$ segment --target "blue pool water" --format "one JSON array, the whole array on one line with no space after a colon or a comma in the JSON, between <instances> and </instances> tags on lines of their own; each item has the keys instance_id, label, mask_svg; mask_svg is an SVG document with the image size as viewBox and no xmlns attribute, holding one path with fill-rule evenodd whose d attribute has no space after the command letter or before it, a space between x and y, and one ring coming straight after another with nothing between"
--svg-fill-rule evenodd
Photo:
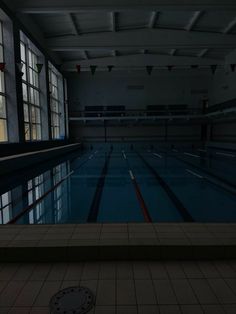
<instances>
[{"instance_id":1,"label":"blue pool water","mask_svg":"<svg viewBox=\"0 0 236 314\"><path fill-rule=\"evenodd\" d=\"M79 151L27 170L22 171L1 180L0 189L0 223L35 224L111 222L236 222L236 196L235 191L236 179L236 156L232 153L225 153L220 151L192 149L188 150L164 149L157 146L151 147L144 147L135 149L132 145L106 145L97 145L91 150Z\"/></svg>"}]
</instances>

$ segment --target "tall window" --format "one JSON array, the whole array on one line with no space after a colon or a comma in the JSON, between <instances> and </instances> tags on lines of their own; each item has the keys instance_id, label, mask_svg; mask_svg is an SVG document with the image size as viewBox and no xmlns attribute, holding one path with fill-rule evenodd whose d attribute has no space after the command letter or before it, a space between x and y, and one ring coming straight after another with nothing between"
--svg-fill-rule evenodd
<instances>
[{"instance_id":1,"label":"tall window","mask_svg":"<svg viewBox=\"0 0 236 314\"><path fill-rule=\"evenodd\" d=\"M28 205L31 205L41 197L43 196L44 192L44 174L38 176L33 179L28 181ZM29 221L31 224L35 223L39 223L40 220L44 213L44 202L42 201L37 204L29 213Z\"/></svg>"},{"instance_id":2,"label":"tall window","mask_svg":"<svg viewBox=\"0 0 236 314\"><path fill-rule=\"evenodd\" d=\"M0 71L0 142L4 142L8 141L7 121L6 99L5 86L5 77L4 72ZM4 63L4 55L3 36L3 31L2 22L0 22L0 62L3 63Z\"/></svg>"},{"instance_id":3,"label":"tall window","mask_svg":"<svg viewBox=\"0 0 236 314\"><path fill-rule=\"evenodd\" d=\"M22 70L23 74L22 79L23 99L24 105L24 115L25 137L25 141L32 141L41 140L42 136L41 110L40 101L39 75L37 67L38 57L28 45L21 41L21 61L23 66Z\"/></svg>"},{"instance_id":4,"label":"tall window","mask_svg":"<svg viewBox=\"0 0 236 314\"><path fill-rule=\"evenodd\" d=\"M1 195L0 196L0 224L6 224L10 221L12 212L11 196L11 192L10 191L5 193Z\"/></svg>"},{"instance_id":5,"label":"tall window","mask_svg":"<svg viewBox=\"0 0 236 314\"><path fill-rule=\"evenodd\" d=\"M60 137L60 118L61 114L60 109L59 85L59 81L58 72L54 66L50 63L49 64L49 79L50 99L51 119L51 123L52 139L59 139Z\"/></svg>"}]
</instances>

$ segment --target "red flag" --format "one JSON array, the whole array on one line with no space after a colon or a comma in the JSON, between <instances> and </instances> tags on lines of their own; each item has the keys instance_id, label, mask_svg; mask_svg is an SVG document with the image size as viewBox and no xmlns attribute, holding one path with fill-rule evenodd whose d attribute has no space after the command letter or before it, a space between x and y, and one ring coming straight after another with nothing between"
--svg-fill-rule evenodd
<instances>
[{"instance_id":1,"label":"red flag","mask_svg":"<svg viewBox=\"0 0 236 314\"><path fill-rule=\"evenodd\" d=\"M231 71L234 72L235 72L236 66L236 64L232 64L230 65L231 67Z\"/></svg>"},{"instance_id":2,"label":"red flag","mask_svg":"<svg viewBox=\"0 0 236 314\"><path fill-rule=\"evenodd\" d=\"M6 64L7 63L1 62L0 65L0 71L3 72L4 72Z\"/></svg>"},{"instance_id":3,"label":"red flag","mask_svg":"<svg viewBox=\"0 0 236 314\"><path fill-rule=\"evenodd\" d=\"M213 76L215 74L217 67L217 65L211 65L211 69Z\"/></svg>"},{"instance_id":4,"label":"red flag","mask_svg":"<svg viewBox=\"0 0 236 314\"><path fill-rule=\"evenodd\" d=\"M114 67L113 65L108 65L108 72L111 72Z\"/></svg>"},{"instance_id":5,"label":"red flag","mask_svg":"<svg viewBox=\"0 0 236 314\"><path fill-rule=\"evenodd\" d=\"M96 71L97 67L96 65L91 65L90 67L92 75L94 75Z\"/></svg>"},{"instance_id":6,"label":"red flag","mask_svg":"<svg viewBox=\"0 0 236 314\"><path fill-rule=\"evenodd\" d=\"M81 66L80 65L76 65L77 72L80 73L81 69Z\"/></svg>"},{"instance_id":7,"label":"red flag","mask_svg":"<svg viewBox=\"0 0 236 314\"><path fill-rule=\"evenodd\" d=\"M153 70L153 66L146 66L146 67L147 72L150 76Z\"/></svg>"},{"instance_id":8,"label":"red flag","mask_svg":"<svg viewBox=\"0 0 236 314\"><path fill-rule=\"evenodd\" d=\"M39 63L36 64L36 65L39 75L41 73L43 66L43 64Z\"/></svg>"}]
</instances>

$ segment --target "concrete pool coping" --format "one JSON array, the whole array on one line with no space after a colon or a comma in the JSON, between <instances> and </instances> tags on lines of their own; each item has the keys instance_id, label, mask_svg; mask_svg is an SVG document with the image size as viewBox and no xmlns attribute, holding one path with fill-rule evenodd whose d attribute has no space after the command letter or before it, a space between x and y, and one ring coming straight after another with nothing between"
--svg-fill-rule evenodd
<instances>
[{"instance_id":1,"label":"concrete pool coping","mask_svg":"<svg viewBox=\"0 0 236 314\"><path fill-rule=\"evenodd\" d=\"M26 167L33 166L38 163L40 162L44 162L57 157L63 154L69 153L75 150L80 148L80 143L76 143L72 144L68 144L46 149L42 149L42 150L24 153L2 157L0 157L0 175L5 175L24 168Z\"/></svg>"},{"instance_id":2,"label":"concrete pool coping","mask_svg":"<svg viewBox=\"0 0 236 314\"><path fill-rule=\"evenodd\" d=\"M122 224L85 224L41 225L6 225L0 227L0 262L74 262L88 260L163 260L167 259L180 260L187 259L191 260L210 259L231 259L236 258L236 224L226 223L126 223Z\"/></svg>"}]
</instances>

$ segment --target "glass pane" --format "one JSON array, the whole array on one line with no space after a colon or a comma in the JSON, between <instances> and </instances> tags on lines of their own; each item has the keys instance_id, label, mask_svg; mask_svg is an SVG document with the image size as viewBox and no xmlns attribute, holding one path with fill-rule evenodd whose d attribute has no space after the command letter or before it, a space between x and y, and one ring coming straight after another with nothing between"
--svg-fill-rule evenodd
<instances>
[{"instance_id":1,"label":"glass pane","mask_svg":"<svg viewBox=\"0 0 236 314\"><path fill-rule=\"evenodd\" d=\"M30 128L28 123L25 123L25 138L26 140L30 140Z\"/></svg>"},{"instance_id":2,"label":"glass pane","mask_svg":"<svg viewBox=\"0 0 236 314\"><path fill-rule=\"evenodd\" d=\"M23 83L22 85L23 95L23 100L27 102L28 100L28 95L27 88L26 84Z\"/></svg>"},{"instance_id":3,"label":"glass pane","mask_svg":"<svg viewBox=\"0 0 236 314\"><path fill-rule=\"evenodd\" d=\"M25 122L29 122L29 109L27 104L24 104L24 120Z\"/></svg>"},{"instance_id":4,"label":"glass pane","mask_svg":"<svg viewBox=\"0 0 236 314\"><path fill-rule=\"evenodd\" d=\"M0 43L3 43L3 35L2 22L0 22Z\"/></svg>"},{"instance_id":5,"label":"glass pane","mask_svg":"<svg viewBox=\"0 0 236 314\"><path fill-rule=\"evenodd\" d=\"M22 78L25 82L27 78L26 73L26 66L24 63L22 69L23 74Z\"/></svg>"},{"instance_id":6,"label":"glass pane","mask_svg":"<svg viewBox=\"0 0 236 314\"><path fill-rule=\"evenodd\" d=\"M37 138L38 140L41 139L41 126L39 123L37 126L36 124L37 132Z\"/></svg>"},{"instance_id":7,"label":"glass pane","mask_svg":"<svg viewBox=\"0 0 236 314\"><path fill-rule=\"evenodd\" d=\"M0 142L4 142L7 141L8 138L7 133L7 125L6 120L0 119Z\"/></svg>"},{"instance_id":8,"label":"glass pane","mask_svg":"<svg viewBox=\"0 0 236 314\"><path fill-rule=\"evenodd\" d=\"M0 62L4 62L4 56L3 47L0 43Z\"/></svg>"},{"instance_id":9,"label":"glass pane","mask_svg":"<svg viewBox=\"0 0 236 314\"><path fill-rule=\"evenodd\" d=\"M32 140L37 140L36 126L35 124L32 124Z\"/></svg>"},{"instance_id":10,"label":"glass pane","mask_svg":"<svg viewBox=\"0 0 236 314\"><path fill-rule=\"evenodd\" d=\"M41 122L40 109L36 107L35 108L36 122L36 123L40 124Z\"/></svg>"},{"instance_id":11,"label":"glass pane","mask_svg":"<svg viewBox=\"0 0 236 314\"><path fill-rule=\"evenodd\" d=\"M36 89L35 91L35 105L39 105L38 106L40 105L39 97L39 93Z\"/></svg>"},{"instance_id":12,"label":"glass pane","mask_svg":"<svg viewBox=\"0 0 236 314\"><path fill-rule=\"evenodd\" d=\"M5 93L5 84L4 73L2 72L0 72L0 92Z\"/></svg>"},{"instance_id":13,"label":"glass pane","mask_svg":"<svg viewBox=\"0 0 236 314\"><path fill-rule=\"evenodd\" d=\"M32 88L30 88L30 103L33 104L34 104L34 89Z\"/></svg>"},{"instance_id":14,"label":"glass pane","mask_svg":"<svg viewBox=\"0 0 236 314\"><path fill-rule=\"evenodd\" d=\"M8 206L4 208L2 212L3 212L3 223L5 224L9 222L10 218L10 206Z\"/></svg>"},{"instance_id":15,"label":"glass pane","mask_svg":"<svg viewBox=\"0 0 236 314\"><path fill-rule=\"evenodd\" d=\"M7 193L6 193L1 196L2 202L2 207L4 207L10 203L10 196L8 191Z\"/></svg>"},{"instance_id":16,"label":"glass pane","mask_svg":"<svg viewBox=\"0 0 236 314\"><path fill-rule=\"evenodd\" d=\"M31 121L32 123L36 123L36 118L35 107L33 106L31 106Z\"/></svg>"},{"instance_id":17,"label":"glass pane","mask_svg":"<svg viewBox=\"0 0 236 314\"><path fill-rule=\"evenodd\" d=\"M25 56L25 46L22 42L21 45L21 59L24 63L26 61Z\"/></svg>"},{"instance_id":18,"label":"glass pane","mask_svg":"<svg viewBox=\"0 0 236 314\"><path fill-rule=\"evenodd\" d=\"M5 98L4 96L0 96L0 118L6 118L6 111Z\"/></svg>"}]
</instances>

